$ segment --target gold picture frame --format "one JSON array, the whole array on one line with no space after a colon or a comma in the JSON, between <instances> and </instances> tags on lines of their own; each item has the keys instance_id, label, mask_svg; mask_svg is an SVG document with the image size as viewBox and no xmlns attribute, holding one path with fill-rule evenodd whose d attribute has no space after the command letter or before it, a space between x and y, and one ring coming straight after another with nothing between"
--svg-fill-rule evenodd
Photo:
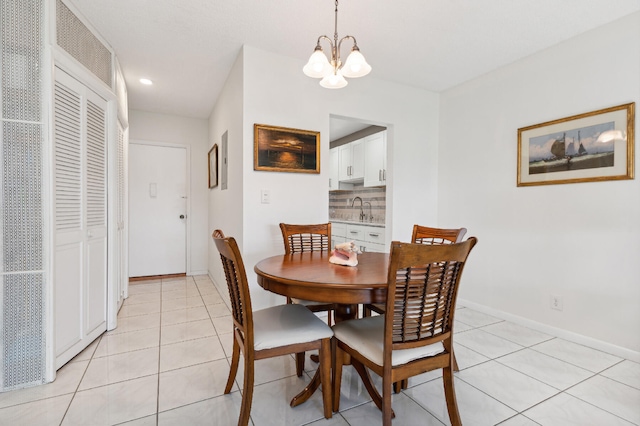
<instances>
[{"instance_id":1,"label":"gold picture frame","mask_svg":"<svg viewBox=\"0 0 640 426\"><path fill-rule=\"evenodd\" d=\"M215 143L208 153L208 188L215 188L218 184L218 145Z\"/></svg>"},{"instance_id":2,"label":"gold picture frame","mask_svg":"<svg viewBox=\"0 0 640 426\"><path fill-rule=\"evenodd\" d=\"M632 179L634 178L634 137L635 103L630 103L559 119L518 129L518 147L517 186L527 186Z\"/></svg>"},{"instance_id":3,"label":"gold picture frame","mask_svg":"<svg viewBox=\"0 0 640 426\"><path fill-rule=\"evenodd\" d=\"M320 132L273 126L261 124L254 124L254 170L263 171L306 173L320 174Z\"/></svg>"}]
</instances>

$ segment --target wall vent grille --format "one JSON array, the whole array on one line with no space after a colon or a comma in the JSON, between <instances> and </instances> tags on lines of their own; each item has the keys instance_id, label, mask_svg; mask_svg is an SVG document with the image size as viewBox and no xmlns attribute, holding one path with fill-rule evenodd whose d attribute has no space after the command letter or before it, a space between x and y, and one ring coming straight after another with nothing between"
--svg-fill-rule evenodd
<instances>
[{"instance_id":1,"label":"wall vent grille","mask_svg":"<svg viewBox=\"0 0 640 426\"><path fill-rule=\"evenodd\" d=\"M56 15L56 22L57 44L96 76L110 87L112 86L112 55L108 48L103 45L90 29L85 26L61 0L57 0Z\"/></svg>"},{"instance_id":2,"label":"wall vent grille","mask_svg":"<svg viewBox=\"0 0 640 426\"><path fill-rule=\"evenodd\" d=\"M6 391L44 383L46 370L45 357L45 308L44 241L44 220L43 189L44 175L43 140L45 133L42 116L42 85L41 80L45 0L1 0L0 7L1 44L0 49L0 89L2 105L0 119L0 268L0 391Z\"/></svg>"},{"instance_id":3,"label":"wall vent grille","mask_svg":"<svg viewBox=\"0 0 640 426\"><path fill-rule=\"evenodd\" d=\"M2 62L2 118L40 122L42 109L40 100L41 80L39 64L42 47L42 40L43 24L42 19L43 9L40 1L2 0L0 24L1 32Z\"/></svg>"}]
</instances>

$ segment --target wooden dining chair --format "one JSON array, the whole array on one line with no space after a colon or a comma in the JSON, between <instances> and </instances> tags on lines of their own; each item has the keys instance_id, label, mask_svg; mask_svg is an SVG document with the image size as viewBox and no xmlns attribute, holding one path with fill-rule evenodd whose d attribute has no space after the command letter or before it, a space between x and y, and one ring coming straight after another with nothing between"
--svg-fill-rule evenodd
<instances>
[{"instance_id":1,"label":"wooden dining chair","mask_svg":"<svg viewBox=\"0 0 640 426\"><path fill-rule=\"evenodd\" d=\"M319 251L326 251L327 253L332 250L331 239L331 223L304 225L279 223L284 243L285 254ZM307 300L287 297L287 303L299 304L304 306L313 312L327 312L327 320L329 327L332 323L332 315L335 308L335 304L318 302ZM296 370L299 377L303 374L305 362L305 353L296 354Z\"/></svg>"},{"instance_id":2,"label":"wooden dining chair","mask_svg":"<svg viewBox=\"0 0 640 426\"><path fill-rule=\"evenodd\" d=\"M415 224L413 228L411 243L438 245L461 242L467 231L466 228L453 229L433 228L422 226ZM363 307L363 316L371 316L371 312L375 312L379 314L384 314L384 304L365 304Z\"/></svg>"},{"instance_id":3,"label":"wooden dining chair","mask_svg":"<svg viewBox=\"0 0 640 426\"><path fill-rule=\"evenodd\" d=\"M276 306L252 312L250 293L244 264L238 247L234 238L225 238L221 230L216 230L213 234L214 242L220 254L230 297L233 320L233 348L230 370L224 393L227 394L231 391L238 369L240 353L244 355L244 378L242 400L238 425L248 425L252 402L254 379L254 362L257 360L318 349L320 356L320 378L322 387L324 414L325 418L332 418L330 373L331 361L331 339L333 334L331 328L302 305L289 304Z\"/></svg>"},{"instance_id":4,"label":"wooden dining chair","mask_svg":"<svg viewBox=\"0 0 640 426\"><path fill-rule=\"evenodd\" d=\"M442 369L445 394L449 417L452 425L460 425L461 421L457 407L453 375L453 328L457 294L463 269L470 251L478 241L474 236L461 243L446 245L428 245L392 242L388 275L386 314L341 322L333 326L334 334L335 356L333 368L333 410L339 411L342 365L345 353L349 355L351 362L362 378L373 400L382 411L383 425L390 426L393 414L391 406L392 384L434 369ZM373 386L367 368L382 377L382 397Z\"/></svg>"},{"instance_id":5,"label":"wooden dining chair","mask_svg":"<svg viewBox=\"0 0 640 426\"><path fill-rule=\"evenodd\" d=\"M412 243L434 245L451 244L461 242L467 231L467 228L458 228L450 229L426 227L414 224L412 234ZM383 314L385 310L384 304L365 304L363 307L363 316L371 316L371 312L375 312L379 314ZM454 353L453 360L453 365L454 371L459 371L457 360ZM408 383L404 382L395 388L398 393L401 388L406 388Z\"/></svg>"}]
</instances>

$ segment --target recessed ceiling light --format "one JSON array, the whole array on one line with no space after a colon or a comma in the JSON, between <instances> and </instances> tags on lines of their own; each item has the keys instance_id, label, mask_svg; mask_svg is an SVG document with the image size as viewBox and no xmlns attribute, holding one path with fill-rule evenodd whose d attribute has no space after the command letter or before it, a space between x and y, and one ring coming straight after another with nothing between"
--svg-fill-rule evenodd
<instances>
[{"instance_id":1,"label":"recessed ceiling light","mask_svg":"<svg viewBox=\"0 0 640 426\"><path fill-rule=\"evenodd\" d=\"M145 85L152 85L153 83L150 79L144 78L142 78L138 81L141 81L139 82Z\"/></svg>"}]
</instances>

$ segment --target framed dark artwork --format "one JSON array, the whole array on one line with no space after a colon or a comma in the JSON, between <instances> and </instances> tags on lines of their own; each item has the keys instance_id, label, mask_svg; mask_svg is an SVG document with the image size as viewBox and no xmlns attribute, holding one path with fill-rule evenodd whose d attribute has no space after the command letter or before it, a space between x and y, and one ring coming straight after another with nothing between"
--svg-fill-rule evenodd
<instances>
[{"instance_id":1,"label":"framed dark artwork","mask_svg":"<svg viewBox=\"0 0 640 426\"><path fill-rule=\"evenodd\" d=\"M215 143L208 153L208 187L211 188L218 186L218 145Z\"/></svg>"},{"instance_id":2,"label":"framed dark artwork","mask_svg":"<svg viewBox=\"0 0 640 426\"><path fill-rule=\"evenodd\" d=\"M254 124L254 170L265 171L309 173L320 173L320 132L272 126L260 124Z\"/></svg>"},{"instance_id":3,"label":"framed dark artwork","mask_svg":"<svg viewBox=\"0 0 640 426\"><path fill-rule=\"evenodd\" d=\"M518 149L517 186L526 186L628 179L634 179L634 135L635 103L631 103L564 118L518 129Z\"/></svg>"}]
</instances>

